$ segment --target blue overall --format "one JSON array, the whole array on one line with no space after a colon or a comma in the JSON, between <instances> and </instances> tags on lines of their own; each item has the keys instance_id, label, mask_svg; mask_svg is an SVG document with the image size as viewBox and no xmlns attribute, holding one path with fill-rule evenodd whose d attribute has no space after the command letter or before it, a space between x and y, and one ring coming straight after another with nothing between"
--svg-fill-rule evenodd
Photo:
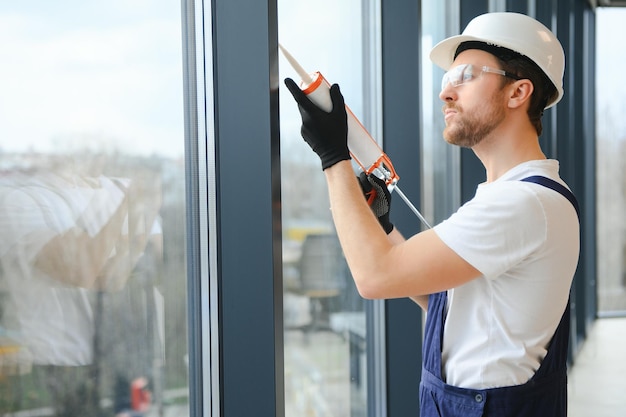
<instances>
[{"instance_id":1,"label":"blue overall","mask_svg":"<svg viewBox=\"0 0 626 417\"><path fill-rule=\"evenodd\" d=\"M442 369L441 357L444 326L446 315L447 291L429 295L428 311L424 337L422 379L420 385L420 417L565 417L567 413L567 371L566 367L568 348L570 321L570 312L569 301L553 337L548 347L546 355L537 371L529 381L521 385L484 389L466 389L449 385L444 382L441 375ZM572 193L560 184L546 177L536 176L522 179L521 181L533 182L555 190L570 200L579 214L578 204Z\"/></svg>"}]
</instances>

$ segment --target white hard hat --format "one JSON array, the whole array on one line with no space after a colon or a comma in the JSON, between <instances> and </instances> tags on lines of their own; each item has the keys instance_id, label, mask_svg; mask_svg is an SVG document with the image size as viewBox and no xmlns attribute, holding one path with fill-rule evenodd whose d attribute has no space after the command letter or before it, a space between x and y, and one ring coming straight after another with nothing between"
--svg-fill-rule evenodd
<instances>
[{"instance_id":1,"label":"white hard hat","mask_svg":"<svg viewBox=\"0 0 626 417\"><path fill-rule=\"evenodd\" d=\"M453 36L442 41L433 47L430 53L430 59L437 65L447 71L454 60L457 49L460 44L467 41L477 41L506 48L525 56L534 62L546 75L558 90L558 96L546 105L546 109L554 105L563 97L563 76L565 64L565 56L562 46L554 34L546 27L535 19L523 14L507 12L481 14L471 20L461 35Z\"/></svg>"}]
</instances>

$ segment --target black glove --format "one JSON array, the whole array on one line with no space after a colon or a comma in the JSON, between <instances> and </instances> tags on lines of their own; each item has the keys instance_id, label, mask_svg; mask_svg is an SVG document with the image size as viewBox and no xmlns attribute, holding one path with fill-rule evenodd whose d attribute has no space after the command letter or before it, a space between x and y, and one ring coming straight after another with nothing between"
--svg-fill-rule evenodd
<instances>
[{"instance_id":1,"label":"black glove","mask_svg":"<svg viewBox=\"0 0 626 417\"><path fill-rule=\"evenodd\" d=\"M391 195L384 181L373 174L368 175L364 172L361 172L358 178L366 200L371 209L378 219L381 225L387 234L391 233L394 227L389 218L391 199Z\"/></svg>"},{"instance_id":2,"label":"black glove","mask_svg":"<svg viewBox=\"0 0 626 417\"><path fill-rule=\"evenodd\" d=\"M330 89L330 95L333 105L333 110L329 113L316 106L296 84L291 78L285 78L285 84L298 104L302 119L301 134L310 147L317 153L321 160L323 170L343 160L351 160L347 142L347 116L343 97L337 84L333 84Z\"/></svg>"}]
</instances>

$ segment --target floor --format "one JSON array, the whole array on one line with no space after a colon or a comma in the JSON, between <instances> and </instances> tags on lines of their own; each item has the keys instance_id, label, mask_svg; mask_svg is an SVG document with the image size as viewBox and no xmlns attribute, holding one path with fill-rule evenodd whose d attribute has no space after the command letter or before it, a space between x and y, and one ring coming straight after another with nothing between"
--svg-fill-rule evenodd
<instances>
[{"instance_id":1,"label":"floor","mask_svg":"<svg viewBox=\"0 0 626 417\"><path fill-rule=\"evenodd\" d=\"M596 320L590 332L569 373L569 417L626 417L626 318L604 318Z\"/></svg>"},{"instance_id":2,"label":"floor","mask_svg":"<svg viewBox=\"0 0 626 417\"><path fill-rule=\"evenodd\" d=\"M595 321L569 373L569 410L568 417L626 417L626 317L622 318L602 318ZM338 357L329 362L329 358L333 357L339 352L348 353L343 349L338 349L346 343L331 337L332 333L322 332L318 336L327 338L321 343L304 343L300 340L288 339L297 345L310 347L317 346L316 351L323 356L323 363L327 362L336 371L343 368L337 364L347 360ZM316 410L303 413L302 407L308 403L302 394L306 392L316 392L313 388L324 389L309 382L306 390L301 383L297 402L286 401L287 416L313 415L334 416L355 415L353 411L346 411L344 406L341 411L335 410ZM163 417L179 417L189 415L186 405L178 407L166 407ZM286 367L293 372L287 378L293 379L297 373L291 361L287 360ZM326 401L319 402L320 397L315 397L317 408ZM331 402L336 406L343 402L333 398ZM341 394L349 398L351 394L337 391ZM303 336L298 333L290 336L297 338ZM346 375L339 377L342 381L346 379ZM292 349L291 354L298 353ZM148 413L148 417L156 415Z\"/></svg>"},{"instance_id":3,"label":"floor","mask_svg":"<svg viewBox=\"0 0 626 417\"><path fill-rule=\"evenodd\" d=\"M624 318L603 318L595 321L569 373L569 410L568 417L626 417L626 317ZM296 401L286 401L287 416L316 415L330 415L334 416L355 415L354 410L347 411L345 405L341 411L317 410L313 413L302 413L302 408L312 404L319 406L328 402L320 402L317 396L310 397L317 400L309 404L303 393L316 393L315 389L324 389L325 385L337 386L331 383L318 386L315 381L301 378L307 389L302 389L302 383ZM340 338L329 338L330 332L320 332L327 339L320 343L305 343L301 340L289 340L299 346L318 346L317 352L322 356L323 361L336 371L344 369L337 363L347 363L346 358L336 357L338 351L347 354L345 341ZM151 412L147 413L145 417L183 417L189 415L188 405L184 403L178 405L167 405L161 415L155 407ZM13 417L39 417L53 415L49 409L39 409L15 413ZM292 361L286 360L286 368L292 371L287 377L293 379L298 373ZM336 391L349 402L355 394ZM334 397L331 402L335 405L346 403ZM347 381L348 375L341 375L340 380ZM291 349L293 356L300 351ZM303 337L300 333L291 337ZM299 361L299 368L305 362ZM186 394L176 393L177 397Z\"/></svg>"}]
</instances>

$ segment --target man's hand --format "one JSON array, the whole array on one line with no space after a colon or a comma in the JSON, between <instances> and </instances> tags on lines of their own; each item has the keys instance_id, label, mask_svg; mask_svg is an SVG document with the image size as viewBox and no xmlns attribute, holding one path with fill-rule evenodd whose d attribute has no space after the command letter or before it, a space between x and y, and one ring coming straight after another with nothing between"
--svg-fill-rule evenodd
<instances>
[{"instance_id":1,"label":"man's hand","mask_svg":"<svg viewBox=\"0 0 626 417\"><path fill-rule=\"evenodd\" d=\"M387 234L391 233L394 227L389 218L391 199L391 195L384 181L371 173L368 177L365 172L361 172L359 176L359 182L368 204L378 219L381 225Z\"/></svg>"},{"instance_id":2,"label":"man's hand","mask_svg":"<svg viewBox=\"0 0 626 417\"><path fill-rule=\"evenodd\" d=\"M330 96L334 107L329 114L315 105L297 85L291 78L285 78L285 84L298 104L302 119L301 134L310 147L317 153L321 160L323 170L343 160L351 160L347 142L347 116L343 97L337 84L332 85L330 89Z\"/></svg>"}]
</instances>

